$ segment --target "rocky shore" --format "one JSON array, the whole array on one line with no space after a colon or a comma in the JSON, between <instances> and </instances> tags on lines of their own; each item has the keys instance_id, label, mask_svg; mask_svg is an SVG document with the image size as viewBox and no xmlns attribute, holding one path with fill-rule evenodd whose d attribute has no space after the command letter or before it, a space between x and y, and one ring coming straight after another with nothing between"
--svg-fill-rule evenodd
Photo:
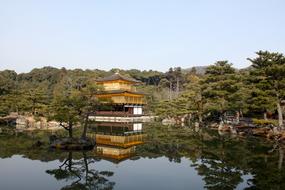
<instances>
[{"instance_id":1,"label":"rocky shore","mask_svg":"<svg viewBox=\"0 0 285 190\"><path fill-rule=\"evenodd\" d=\"M15 118L16 128L18 130L57 130L62 129L62 128L59 123L60 122L53 121L49 121L45 118L44 117L40 117L28 116L18 115L16 119Z\"/></svg>"},{"instance_id":2,"label":"rocky shore","mask_svg":"<svg viewBox=\"0 0 285 190\"><path fill-rule=\"evenodd\" d=\"M203 123L195 122L194 125L195 128L199 128L204 126L218 131L220 134L224 134L228 133L236 135L245 136L256 136L261 137L280 142L285 143L285 130L280 128L275 125L273 121L266 120L266 121L261 120L258 122L254 123L254 119L247 118L247 120L252 120L249 122L250 121L237 120L229 122L220 122ZM166 118L162 119L162 124L167 125L175 125L186 126L184 122L186 121L185 116L177 118ZM180 118L185 118L183 119Z\"/></svg>"},{"instance_id":3,"label":"rocky shore","mask_svg":"<svg viewBox=\"0 0 285 190\"><path fill-rule=\"evenodd\" d=\"M275 126L269 125L271 126L265 126L247 125L243 125L239 124L239 125L234 124L220 123L214 123L208 126L213 129L217 129L220 132L227 132L233 134L244 136L250 135L255 136L261 137L280 142L285 143L285 130L283 130Z\"/></svg>"}]
</instances>

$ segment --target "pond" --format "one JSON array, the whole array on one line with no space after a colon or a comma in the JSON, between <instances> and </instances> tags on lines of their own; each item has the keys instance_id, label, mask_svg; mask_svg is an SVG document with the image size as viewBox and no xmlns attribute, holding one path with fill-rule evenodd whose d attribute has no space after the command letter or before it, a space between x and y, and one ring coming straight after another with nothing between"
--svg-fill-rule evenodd
<instances>
[{"instance_id":1,"label":"pond","mask_svg":"<svg viewBox=\"0 0 285 190\"><path fill-rule=\"evenodd\" d=\"M285 171L283 161L285 151L282 146L257 138L232 136L228 134L220 134L216 131L205 129L197 129L190 127L176 127L164 126L158 123L144 124L143 128L141 124L110 124L106 125L101 123L92 127L89 133L91 137L96 138L98 143L94 150L85 152L69 152L49 150L46 146L35 146L35 142L39 140L47 142L51 133L39 131L29 132L18 132L8 128L1 129L0 138L0 189L6 190L27 189L31 190L70 189L116 189L120 190L137 189L238 189L285 189Z\"/></svg>"}]
</instances>

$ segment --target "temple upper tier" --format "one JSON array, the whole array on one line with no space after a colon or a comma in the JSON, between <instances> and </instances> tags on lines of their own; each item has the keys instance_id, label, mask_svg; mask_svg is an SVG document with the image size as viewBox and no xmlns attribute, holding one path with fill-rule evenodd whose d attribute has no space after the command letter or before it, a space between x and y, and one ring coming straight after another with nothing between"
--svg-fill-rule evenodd
<instances>
[{"instance_id":1,"label":"temple upper tier","mask_svg":"<svg viewBox=\"0 0 285 190\"><path fill-rule=\"evenodd\" d=\"M136 88L133 86L136 84L141 83L141 82L132 78L127 77L122 75L118 73L116 73L110 76L99 79L95 82L100 85L104 85L103 86L106 91L113 90L123 90L132 91L136 91Z\"/></svg>"}]
</instances>

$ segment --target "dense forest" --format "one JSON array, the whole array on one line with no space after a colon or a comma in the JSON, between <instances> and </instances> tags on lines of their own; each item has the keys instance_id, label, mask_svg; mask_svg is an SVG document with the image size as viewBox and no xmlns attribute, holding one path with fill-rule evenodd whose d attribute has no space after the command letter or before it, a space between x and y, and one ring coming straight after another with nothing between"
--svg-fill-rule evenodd
<instances>
[{"instance_id":1,"label":"dense forest","mask_svg":"<svg viewBox=\"0 0 285 190\"><path fill-rule=\"evenodd\" d=\"M248 58L251 66L244 69L237 69L227 60L218 61L207 67L194 67L190 69L183 69L179 67L171 68L166 72L152 71L154 70L142 71L134 69L128 70L113 69L109 71L97 70L85 70L79 69L69 70L64 68L58 69L59 68L48 67L33 69L31 72L18 74L14 71L6 70L0 72L0 116L5 116L12 112L17 112L21 114L31 114L37 116L45 116L55 118L58 120L76 122L80 120L84 120L92 110L96 109L98 102L92 96L101 88L95 85L95 80L101 77L110 75L118 70L122 74L136 79L142 81L142 85L138 86L138 89L146 94L147 104L145 109L148 114L158 115L162 118L171 117L177 117L187 114L192 114L195 119L201 122L215 119L227 112L233 112L240 115L255 118L274 119L278 119L278 125L283 127L283 121L285 93L285 58L283 54L264 51L259 51L254 58Z\"/></svg>"}]
</instances>

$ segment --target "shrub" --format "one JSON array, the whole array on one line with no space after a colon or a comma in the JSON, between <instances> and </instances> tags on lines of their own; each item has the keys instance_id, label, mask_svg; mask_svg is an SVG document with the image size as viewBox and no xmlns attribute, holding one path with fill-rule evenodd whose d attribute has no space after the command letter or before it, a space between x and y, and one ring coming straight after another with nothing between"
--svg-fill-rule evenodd
<instances>
[{"instance_id":1,"label":"shrub","mask_svg":"<svg viewBox=\"0 0 285 190\"><path fill-rule=\"evenodd\" d=\"M277 126L278 124L276 120L272 120L258 119L254 119L252 120L255 125L264 126L272 125Z\"/></svg>"}]
</instances>

